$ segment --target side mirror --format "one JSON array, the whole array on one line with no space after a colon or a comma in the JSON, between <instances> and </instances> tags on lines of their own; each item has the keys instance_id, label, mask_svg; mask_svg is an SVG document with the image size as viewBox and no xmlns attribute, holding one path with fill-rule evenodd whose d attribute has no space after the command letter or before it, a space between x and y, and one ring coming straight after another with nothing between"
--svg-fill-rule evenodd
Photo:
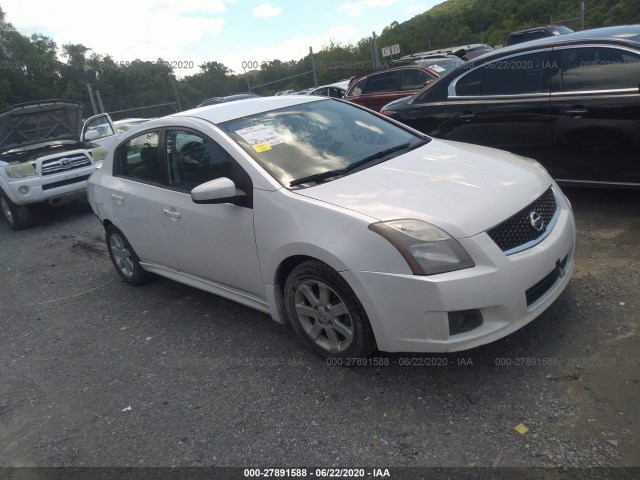
<instances>
[{"instance_id":1,"label":"side mirror","mask_svg":"<svg viewBox=\"0 0 640 480\"><path fill-rule=\"evenodd\" d=\"M236 204L239 198L246 197L246 193L241 190L237 189L235 183L228 178L222 177L202 184L197 186L191 190L191 197L193 202L199 204L214 204L229 203Z\"/></svg>"},{"instance_id":2,"label":"side mirror","mask_svg":"<svg viewBox=\"0 0 640 480\"><path fill-rule=\"evenodd\" d=\"M89 130L91 131L87 131L84 135L84 140L87 141L91 141L99 138L101 136L100 135L97 130Z\"/></svg>"}]
</instances>

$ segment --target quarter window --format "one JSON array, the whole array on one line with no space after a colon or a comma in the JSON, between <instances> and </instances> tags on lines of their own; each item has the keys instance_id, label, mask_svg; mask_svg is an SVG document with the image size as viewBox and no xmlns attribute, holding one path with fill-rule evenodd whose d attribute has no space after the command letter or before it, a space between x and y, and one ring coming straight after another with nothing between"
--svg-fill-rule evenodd
<instances>
[{"instance_id":1,"label":"quarter window","mask_svg":"<svg viewBox=\"0 0 640 480\"><path fill-rule=\"evenodd\" d=\"M544 61L546 56L545 52L522 55L494 61L487 64L483 67L483 95L489 96L496 95L513 95L537 93L543 92L543 79Z\"/></svg>"},{"instance_id":2,"label":"quarter window","mask_svg":"<svg viewBox=\"0 0 640 480\"><path fill-rule=\"evenodd\" d=\"M166 131L166 167L168 178L168 186L189 191L196 186L211 180L223 177L232 178L233 167L231 158L223 149L213 142L189 131L170 130Z\"/></svg>"},{"instance_id":3,"label":"quarter window","mask_svg":"<svg viewBox=\"0 0 640 480\"><path fill-rule=\"evenodd\" d=\"M155 183L163 183L163 177L162 172L158 157L158 142L160 135L160 131L150 131L133 138L126 142L118 149L114 166L114 175L119 175L149 181Z\"/></svg>"},{"instance_id":4,"label":"quarter window","mask_svg":"<svg viewBox=\"0 0 640 480\"><path fill-rule=\"evenodd\" d=\"M456 85L456 96L480 96L482 93L482 86L483 68L478 68L468 73L459 79Z\"/></svg>"},{"instance_id":5,"label":"quarter window","mask_svg":"<svg viewBox=\"0 0 640 480\"><path fill-rule=\"evenodd\" d=\"M359 96L362 94L368 79L366 78L365 78L356 83L353 87L349 92L348 96L351 97L355 96Z\"/></svg>"},{"instance_id":6,"label":"quarter window","mask_svg":"<svg viewBox=\"0 0 640 480\"><path fill-rule=\"evenodd\" d=\"M563 91L572 91L605 90L632 88L638 88L640 81L640 56L620 49L603 47L586 47L561 50L560 63L562 74Z\"/></svg>"}]
</instances>

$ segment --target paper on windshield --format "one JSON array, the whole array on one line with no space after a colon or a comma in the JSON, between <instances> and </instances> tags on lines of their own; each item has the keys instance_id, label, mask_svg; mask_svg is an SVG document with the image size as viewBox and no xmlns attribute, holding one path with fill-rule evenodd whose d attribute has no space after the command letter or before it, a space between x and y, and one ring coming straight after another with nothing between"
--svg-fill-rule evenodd
<instances>
[{"instance_id":1,"label":"paper on windshield","mask_svg":"<svg viewBox=\"0 0 640 480\"><path fill-rule=\"evenodd\" d=\"M235 133L245 140L256 152L261 152L269 150L276 145L284 143L284 142L273 129L265 125L261 124L235 131Z\"/></svg>"}]
</instances>

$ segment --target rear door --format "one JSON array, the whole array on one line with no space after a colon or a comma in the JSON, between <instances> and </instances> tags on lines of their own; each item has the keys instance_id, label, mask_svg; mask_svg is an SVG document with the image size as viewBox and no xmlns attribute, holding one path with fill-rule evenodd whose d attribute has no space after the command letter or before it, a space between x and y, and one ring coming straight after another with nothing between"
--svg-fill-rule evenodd
<instances>
[{"instance_id":1,"label":"rear door","mask_svg":"<svg viewBox=\"0 0 640 480\"><path fill-rule=\"evenodd\" d=\"M558 179L591 182L640 183L640 52L625 47L600 45L563 46L555 49L555 60L561 69L554 79L550 105L554 129L554 142L556 150L552 174Z\"/></svg>"},{"instance_id":2,"label":"rear door","mask_svg":"<svg viewBox=\"0 0 640 480\"><path fill-rule=\"evenodd\" d=\"M439 135L445 138L499 148L532 157L542 162L548 158L552 143L552 127L549 103L552 69L550 63L551 49L522 53L495 60L474 69L459 77L450 84L447 103L447 120L440 126Z\"/></svg>"},{"instance_id":3,"label":"rear door","mask_svg":"<svg viewBox=\"0 0 640 480\"><path fill-rule=\"evenodd\" d=\"M127 238L135 251L142 261L175 269L179 267L166 234L161 206L166 193L164 174L160 160L161 129L145 132L120 145L114 153L113 176L104 176L104 185L107 190L107 197L105 201L110 202L114 217L114 222Z\"/></svg>"}]
</instances>

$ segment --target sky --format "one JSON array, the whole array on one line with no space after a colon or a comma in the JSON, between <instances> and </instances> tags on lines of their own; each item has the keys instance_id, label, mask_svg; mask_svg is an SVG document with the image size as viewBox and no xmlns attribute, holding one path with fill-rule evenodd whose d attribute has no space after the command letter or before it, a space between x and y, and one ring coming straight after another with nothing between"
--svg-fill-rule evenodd
<instances>
[{"instance_id":1,"label":"sky","mask_svg":"<svg viewBox=\"0 0 640 480\"><path fill-rule=\"evenodd\" d=\"M395 21L402 22L429 9L444 0L287 0L266 2L261 0L114 0L96 2L71 0L0 0L0 5L10 23L23 34L41 33L52 38L60 46L67 43L80 43L102 55L109 54L117 62L126 62L136 59L154 61L161 58L172 63L178 77L196 73L199 65L207 61L218 61L237 73L242 73L246 67L275 59L284 61L297 60L307 55L311 46L316 52L330 43L354 43L375 31L379 35L383 28Z\"/></svg>"}]
</instances>

